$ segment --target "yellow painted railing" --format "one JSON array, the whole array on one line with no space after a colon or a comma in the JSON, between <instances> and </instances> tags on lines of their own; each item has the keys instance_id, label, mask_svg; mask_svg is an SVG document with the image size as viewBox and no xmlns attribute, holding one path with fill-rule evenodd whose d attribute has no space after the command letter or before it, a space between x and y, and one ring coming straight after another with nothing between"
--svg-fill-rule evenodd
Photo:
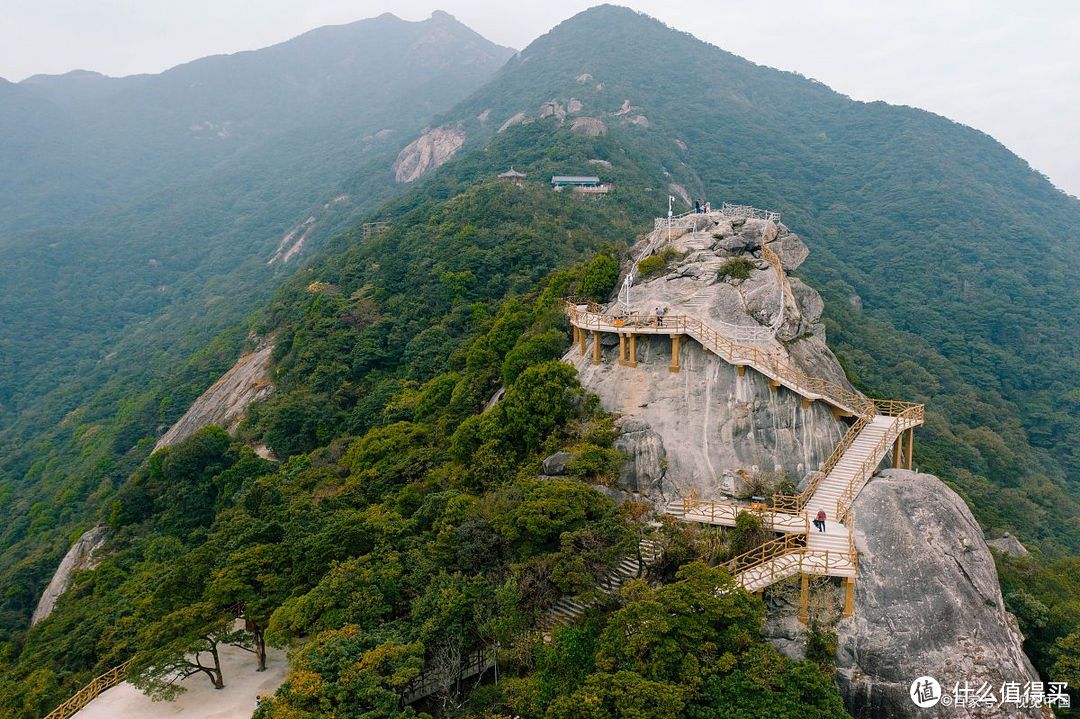
<instances>
[{"instance_id":1,"label":"yellow painted railing","mask_svg":"<svg viewBox=\"0 0 1080 719\"><path fill-rule=\"evenodd\" d=\"M615 315L602 313L595 303L580 304L580 300L569 298L564 303L564 310L573 325L583 329L607 332L623 332L673 334L688 334L698 341L705 349L735 365L746 365L788 386L803 396L813 399L821 399L837 407L860 415L877 413L874 402L860 394L828 380L811 376L760 347L741 344L729 338L698 318L684 315L672 315L659 318L654 315Z\"/></svg>"},{"instance_id":2,"label":"yellow painted railing","mask_svg":"<svg viewBox=\"0 0 1080 719\"><path fill-rule=\"evenodd\" d=\"M102 693L124 681L131 659L101 674L82 688L71 697L48 714L44 719L68 719Z\"/></svg>"},{"instance_id":3,"label":"yellow painted railing","mask_svg":"<svg viewBox=\"0 0 1080 719\"><path fill-rule=\"evenodd\" d=\"M884 434L868 457L861 465L837 500L836 521L844 522L855 498L876 469L879 461L874 459L884 455L889 445L907 429L923 423L925 416L924 404L904 403L894 401L890 403L889 409L898 411L888 431Z\"/></svg>"},{"instance_id":4,"label":"yellow painted railing","mask_svg":"<svg viewBox=\"0 0 1080 719\"><path fill-rule=\"evenodd\" d=\"M739 586L744 586L748 581L767 579L766 586L795 573L829 575L844 570L857 574L858 562L851 521L848 525L848 551L815 550L808 547L808 534L788 534L763 544L726 562L725 566L731 573ZM768 574L752 576L749 571L768 565ZM777 561L785 557L789 558L788 562Z\"/></svg>"},{"instance_id":5,"label":"yellow painted railing","mask_svg":"<svg viewBox=\"0 0 1080 719\"><path fill-rule=\"evenodd\" d=\"M786 534L778 538L767 542L726 562L725 566L733 576L737 577L752 569L783 555L807 549L807 533L799 534Z\"/></svg>"}]
</instances>

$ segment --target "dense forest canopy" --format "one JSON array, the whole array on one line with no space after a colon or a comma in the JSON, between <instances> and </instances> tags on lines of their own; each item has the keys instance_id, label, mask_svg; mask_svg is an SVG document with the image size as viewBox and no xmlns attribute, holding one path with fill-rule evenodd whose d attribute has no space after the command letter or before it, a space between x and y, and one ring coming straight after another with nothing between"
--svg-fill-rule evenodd
<instances>
[{"instance_id":1,"label":"dense forest canopy","mask_svg":"<svg viewBox=\"0 0 1080 719\"><path fill-rule=\"evenodd\" d=\"M390 16L316 31L271 48L192 62L158 75L115 79L89 73L31 78L20 84L0 83L0 165L14 170L0 176L0 243L6 259L0 277L0 512L6 519L0 537L3 583L21 608L41 590L76 524L93 515L101 500L145 458L157 433L176 419L202 391L232 364L248 333L243 325L309 252L399 191L390 167L401 148L433 113L453 104L488 79L511 52L488 42L443 13L428 20L409 23ZM305 246L291 261L269 262L289 232Z\"/></svg>"},{"instance_id":2,"label":"dense forest canopy","mask_svg":"<svg viewBox=\"0 0 1080 719\"><path fill-rule=\"evenodd\" d=\"M1080 207L989 137L921 111L854 102L800 76L758 67L627 10L604 6L570 19L511 60L492 82L432 123L464 127L468 142L451 163L364 218L389 222L388 230L366 239L359 225L334 237L259 310L140 393L117 384L50 437L61 448L34 462L32 451L0 494L0 511L14 519L3 540L19 549L0 568L4 585L1 702L12 716L37 716L103 667L131 657L146 690L164 693L170 658L207 640L230 642L229 611L242 603L260 641L299 647L288 682L259 717L312 717L347 706L363 706L371 718L447 710L446 704L401 708L401 699L420 674L461 654L499 647L506 681L476 689L454 712L459 716L597 717L604 716L844 716L829 676L830 636L814 634L809 662L790 662L761 640L761 601L738 593L713 596L706 588L729 582L706 538L670 526L648 527L633 504L618 506L586 485L610 485L619 461L611 421L581 389L572 370L557 361L570 342L557 300L574 291L602 300L611 293L625 249L665 209L670 191L776 209L812 249L802 277L823 292L829 341L854 383L868 394L926 401L929 419L917 436L916 461L960 491L990 535L1010 530L1036 551L1032 558L999 561L1005 597L1027 636L1026 649L1041 673L1068 678L1080 620L1075 580L1080 544L1076 400L1078 280L1067 272L1080 258L1071 230L1080 222ZM163 418L173 418L228 365L249 329L275 339L275 396L252 411L234 439L210 427L183 444L146 458ZM665 563L651 571L661 588L636 583L546 644L529 632L561 595L596 596L599 579L646 534L666 548ZM51 618L27 632L24 621L69 539L96 520L112 528L111 554L98 569L80 575ZM574 101L607 126L601 137L583 136L557 117L536 120L541 103ZM616 191L590 199L551 191L544 181L553 174L601 174ZM541 459L562 448L576 457L567 479L537 482ZM495 179L510 165L528 174L522 188ZM656 628L634 644L614 639L643 624ZM266 443L282 462L265 462L250 451ZM519 111L535 121L496 131ZM481 413L499 387L506 397Z\"/></svg>"}]
</instances>

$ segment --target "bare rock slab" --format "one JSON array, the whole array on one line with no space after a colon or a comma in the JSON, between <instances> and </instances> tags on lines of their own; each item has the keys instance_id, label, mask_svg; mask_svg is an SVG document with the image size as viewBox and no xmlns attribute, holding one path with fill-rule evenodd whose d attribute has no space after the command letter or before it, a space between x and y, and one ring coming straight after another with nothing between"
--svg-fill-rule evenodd
<instances>
[{"instance_id":1,"label":"bare rock slab","mask_svg":"<svg viewBox=\"0 0 1080 719\"><path fill-rule=\"evenodd\" d=\"M978 709L966 707L918 708L907 695L913 679L930 675L951 691L955 683L990 684L997 694L1003 682L1038 681L1038 676L1022 651L1022 638L1014 618L1004 607L995 566L980 529L963 500L935 476L902 470L887 470L867 484L853 505L859 564L854 616L838 624L837 680L849 712L856 717L1039 717L1039 710L1018 710L1011 706Z\"/></svg>"}]
</instances>

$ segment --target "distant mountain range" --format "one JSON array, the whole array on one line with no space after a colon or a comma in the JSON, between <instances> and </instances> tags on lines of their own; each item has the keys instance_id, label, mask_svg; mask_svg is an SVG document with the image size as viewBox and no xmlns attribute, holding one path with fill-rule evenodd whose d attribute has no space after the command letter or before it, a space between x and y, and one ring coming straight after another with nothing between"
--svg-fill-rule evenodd
<instances>
[{"instance_id":1,"label":"distant mountain range","mask_svg":"<svg viewBox=\"0 0 1080 719\"><path fill-rule=\"evenodd\" d=\"M304 252L396 190L389 168L399 149L430 118L479 87L514 51L494 45L440 11L422 22L406 22L389 14L343 26L322 28L266 49L198 60L156 75L109 78L85 70L0 85L0 236L0 356L0 430L22 415L22 440L65 415L103 380L84 381L106 362L105 378L127 364L132 333L139 332L138 346L157 345L174 365L211 335L236 322ZM177 337L200 327L196 344L177 344ZM61 386L64 399L42 412ZM149 325L173 320L166 331L156 332Z\"/></svg>"},{"instance_id":2,"label":"distant mountain range","mask_svg":"<svg viewBox=\"0 0 1080 719\"><path fill-rule=\"evenodd\" d=\"M987 534L1013 533L1065 577L1080 550L1080 311L1079 204L986 134L920 110L852 100L804 77L759 66L625 8L599 6L565 21L518 54L487 42L443 13L413 24L389 16L314 32L266 50L198 61L156 76L110 79L85 72L0 85L0 163L20 169L1 176L0 371L0 632L22 677L38 677L53 701L111 661L100 642L123 613L103 581L27 636L21 630L71 539L94 522L109 522L126 539L153 540L164 526L177 547L200 547L212 522L289 502L288 520L268 522L263 541L276 544L286 531L318 569L290 574L289 598L308 591L330 565L382 547L372 537L393 534L394 564L418 573L406 591L423 595L444 559L408 543L468 505L491 514L468 532L474 553L486 562L504 506L521 500L514 483L538 486L536 506L521 525L553 526L562 505L541 495L564 482L533 482L540 463L568 419L559 365L546 365L547 381L530 374L504 412L478 414L492 396L566 350L569 341L556 300L584 276L597 288L616 281L619 254L677 197L684 210L696 199L744 203L777 211L812 251L796 275L823 294L826 338L855 385L869 394L926 402L927 424L917 432L915 463L960 491ZM208 432L175 467L146 466L156 440L253 340L273 338L273 394L241 427L240 441L269 446L286 464L264 465L220 433ZM620 463L608 425L586 423L573 440L595 452L582 473ZM615 190L599 198L552 192L545 181L554 174L598 175ZM377 620L411 642L420 623L407 601L389 601ZM1041 643L1075 631L1075 618L1062 612ZM219 464L242 454L244 470L220 482ZM495 178L511 165L527 175L520 188ZM1031 619L1045 623L1050 610L1027 596ZM1053 593L1016 574L1010 579L1045 598ZM80 638L81 654L63 650L68 635ZM537 582L549 580L548 564L534 564ZM293 629L318 632L306 614ZM382 232L364 232L372 220L390 224Z\"/></svg>"}]
</instances>

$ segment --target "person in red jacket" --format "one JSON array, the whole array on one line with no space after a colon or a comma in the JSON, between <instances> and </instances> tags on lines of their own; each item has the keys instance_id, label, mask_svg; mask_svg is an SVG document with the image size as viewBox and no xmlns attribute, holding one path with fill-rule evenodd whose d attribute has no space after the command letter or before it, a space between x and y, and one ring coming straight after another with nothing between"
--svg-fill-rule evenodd
<instances>
[{"instance_id":1,"label":"person in red jacket","mask_svg":"<svg viewBox=\"0 0 1080 719\"><path fill-rule=\"evenodd\" d=\"M816 518L813 523L817 527L819 532L825 532L826 520L826 515L823 509L818 511Z\"/></svg>"}]
</instances>

